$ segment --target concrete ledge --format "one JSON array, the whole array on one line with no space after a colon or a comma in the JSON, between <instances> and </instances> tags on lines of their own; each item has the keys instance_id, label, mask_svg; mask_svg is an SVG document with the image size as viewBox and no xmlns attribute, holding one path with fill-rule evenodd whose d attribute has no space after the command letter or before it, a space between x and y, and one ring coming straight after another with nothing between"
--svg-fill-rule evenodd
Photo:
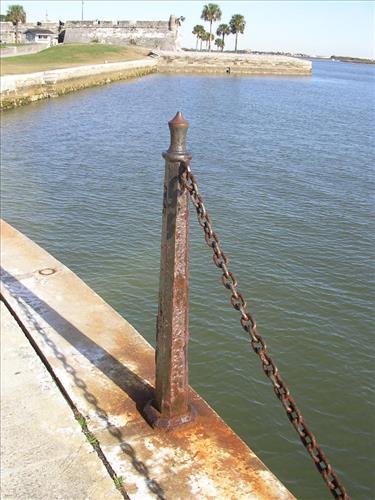
<instances>
[{"instance_id":1,"label":"concrete ledge","mask_svg":"<svg viewBox=\"0 0 375 500\"><path fill-rule=\"evenodd\" d=\"M189 73L242 75L305 76L310 76L312 71L312 62L285 56L266 56L250 54L207 53L171 52L163 51L157 59L150 58L141 60L82 66L35 73L11 75L5 75L0 78L1 110L5 110L49 97L54 97L85 88L101 85L124 79L141 76L158 71L165 73Z\"/></svg>"},{"instance_id":2,"label":"concrete ledge","mask_svg":"<svg viewBox=\"0 0 375 500\"><path fill-rule=\"evenodd\" d=\"M2 235L2 294L7 304L27 331L73 404L87 420L89 429L98 439L103 453L117 475L122 477L125 488L131 498L199 499L289 499L294 498L246 445L192 389L191 399L199 413L195 423L169 433L152 430L142 416L142 409L147 401L153 397L154 375L154 350L133 327L67 268L4 221L1 225Z\"/></svg>"},{"instance_id":3,"label":"concrete ledge","mask_svg":"<svg viewBox=\"0 0 375 500\"><path fill-rule=\"evenodd\" d=\"M2 499L62 499L119 500L124 498L116 488L107 471L97 454L87 440L66 401L20 327L1 301L1 483Z\"/></svg>"},{"instance_id":4,"label":"concrete ledge","mask_svg":"<svg viewBox=\"0 0 375 500\"><path fill-rule=\"evenodd\" d=\"M120 80L143 76L157 71L157 61L153 59L122 62L97 65L83 66L36 73L15 75L7 75L0 78L1 90L1 110L9 109L47 98L55 97L86 88L91 87L99 86Z\"/></svg>"},{"instance_id":5,"label":"concrete ledge","mask_svg":"<svg viewBox=\"0 0 375 500\"><path fill-rule=\"evenodd\" d=\"M50 71L12 75L5 75L0 78L0 85L1 93L12 92L29 87L39 86L57 83L78 78L96 75L101 75L107 73L114 73L129 70L148 68L153 67L157 65L157 61L153 59L144 59L140 60L81 66L69 68L58 69Z\"/></svg>"},{"instance_id":6,"label":"concrete ledge","mask_svg":"<svg viewBox=\"0 0 375 500\"><path fill-rule=\"evenodd\" d=\"M204 73L223 74L246 75L279 75L310 76L312 71L312 63L309 61L287 56L248 54L238 54L215 52L161 52L158 69L163 72L184 73Z\"/></svg>"}]
</instances>

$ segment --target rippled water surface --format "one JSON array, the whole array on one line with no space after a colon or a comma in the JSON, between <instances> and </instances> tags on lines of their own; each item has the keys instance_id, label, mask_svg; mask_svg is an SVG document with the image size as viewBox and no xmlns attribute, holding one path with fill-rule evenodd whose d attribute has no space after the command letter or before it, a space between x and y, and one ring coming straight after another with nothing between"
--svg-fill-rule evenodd
<instances>
[{"instance_id":1,"label":"rippled water surface","mask_svg":"<svg viewBox=\"0 0 375 500\"><path fill-rule=\"evenodd\" d=\"M2 123L2 216L70 267L133 324L154 345L157 306L163 171L161 151L169 146L168 120L180 109L190 121L189 146L193 154L193 168L223 244L267 344L292 392L353 499L374 498L374 341L373 337L374 177L374 66L316 61L312 78L274 78L179 76L158 75L84 91L4 113ZM286 418L230 306L196 220L191 218L191 383L299 499L331 498Z\"/></svg>"}]
</instances>

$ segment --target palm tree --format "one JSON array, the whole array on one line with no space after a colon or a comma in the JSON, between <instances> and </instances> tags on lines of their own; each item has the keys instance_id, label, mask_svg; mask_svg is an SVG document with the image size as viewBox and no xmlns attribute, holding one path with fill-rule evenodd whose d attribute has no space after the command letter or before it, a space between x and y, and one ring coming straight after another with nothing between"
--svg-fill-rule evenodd
<instances>
[{"instance_id":1,"label":"palm tree","mask_svg":"<svg viewBox=\"0 0 375 500\"><path fill-rule=\"evenodd\" d=\"M202 10L201 19L205 19L203 20L210 22L210 30L209 35L210 33L209 46L209 51L211 51L211 47L212 33L212 23L217 21L221 19L222 12L217 4L213 4L209 3L209 4L205 5Z\"/></svg>"},{"instance_id":2,"label":"palm tree","mask_svg":"<svg viewBox=\"0 0 375 500\"><path fill-rule=\"evenodd\" d=\"M201 25L195 25L193 29L192 34L196 35L196 52L198 48L198 40L201 39L201 35L205 32L204 27ZM201 42L202 44L202 39Z\"/></svg>"},{"instance_id":3,"label":"palm tree","mask_svg":"<svg viewBox=\"0 0 375 500\"><path fill-rule=\"evenodd\" d=\"M203 31L199 33L198 37L200 42L200 46L199 50L202 51L202 45L203 41L206 41L205 35L206 37L206 32L203 28Z\"/></svg>"},{"instance_id":4,"label":"palm tree","mask_svg":"<svg viewBox=\"0 0 375 500\"><path fill-rule=\"evenodd\" d=\"M205 31L204 32L201 36L201 40L205 42L206 43L205 48L205 50L207 50L207 46L209 41L210 35L211 34Z\"/></svg>"},{"instance_id":5,"label":"palm tree","mask_svg":"<svg viewBox=\"0 0 375 500\"><path fill-rule=\"evenodd\" d=\"M227 24L220 24L217 29L216 33L218 36L222 36L223 46L225 45L224 41L224 37L230 34L231 33L230 28Z\"/></svg>"},{"instance_id":6,"label":"palm tree","mask_svg":"<svg viewBox=\"0 0 375 500\"><path fill-rule=\"evenodd\" d=\"M230 26L231 33L236 35L235 44L235 52L237 52L237 45L238 33L244 34L243 33L245 28L246 22L244 16L243 16L239 14L234 14L236 15L233 15L229 23L229 28Z\"/></svg>"},{"instance_id":7,"label":"palm tree","mask_svg":"<svg viewBox=\"0 0 375 500\"><path fill-rule=\"evenodd\" d=\"M6 15L6 21L10 21L14 25L16 29L15 34L15 42L18 43L18 25L21 21L21 23L25 23L26 21L26 14L22 6L20 5L11 5L10 7L9 5Z\"/></svg>"},{"instance_id":8,"label":"palm tree","mask_svg":"<svg viewBox=\"0 0 375 500\"><path fill-rule=\"evenodd\" d=\"M215 41L215 45L218 47L218 51L220 47L222 52L224 48L224 43L223 39L219 38L218 37Z\"/></svg>"},{"instance_id":9,"label":"palm tree","mask_svg":"<svg viewBox=\"0 0 375 500\"><path fill-rule=\"evenodd\" d=\"M206 32L202 32L199 36L200 44L200 49L198 50L202 51L202 46L203 40L205 33Z\"/></svg>"}]
</instances>

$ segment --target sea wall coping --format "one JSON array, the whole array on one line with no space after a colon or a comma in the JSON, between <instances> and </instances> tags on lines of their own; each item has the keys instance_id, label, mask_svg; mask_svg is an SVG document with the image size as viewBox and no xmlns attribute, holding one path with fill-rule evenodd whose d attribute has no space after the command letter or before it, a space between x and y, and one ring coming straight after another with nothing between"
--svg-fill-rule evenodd
<instances>
[{"instance_id":1,"label":"sea wall coping","mask_svg":"<svg viewBox=\"0 0 375 500\"><path fill-rule=\"evenodd\" d=\"M0 78L0 83L1 93L11 92L28 87L37 86L88 76L116 72L133 69L139 69L149 67L157 66L157 60L150 58L140 60L100 64L80 66L33 73L12 75L5 75Z\"/></svg>"},{"instance_id":2,"label":"sea wall coping","mask_svg":"<svg viewBox=\"0 0 375 500\"><path fill-rule=\"evenodd\" d=\"M311 66L311 61L291 56L278 55L274 54L254 54L250 52L248 53L239 53L215 51L210 52L204 51L179 51L178 53L171 51L160 51L160 55L166 57L173 57L193 59L200 60L205 59L221 61L222 60L230 60L247 61L245 60L260 62L282 62L287 63L294 62L303 65Z\"/></svg>"},{"instance_id":3,"label":"sea wall coping","mask_svg":"<svg viewBox=\"0 0 375 500\"><path fill-rule=\"evenodd\" d=\"M311 61L289 56L253 54L239 54L224 52L181 52L160 51L159 70L165 72L230 73L235 73L247 75L296 75L307 76L311 75L312 69L312 65Z\"/></svg>"},{"instance_id":4,"label":"sea wall coping","mask_svg":"<svg viewBox=\"0 0 375 500\"><path fill-rule=\"evenodd\" d=\"M152 429L142 416L142 408L154 394L155 351L139 333L69 269L3 220L1 226L2 298L29 337L53 374L70 402L86 419L89 431L95 435L107 461L117 475L122 477L125 488L130 497L136 499L158 498L187 500L193 498L207 499L220 498L279 500L294 498L253 452L225 423L196 392L190 389L191 400L198 412L197 420L170 433Z\"/></svg>"}]
</instances>

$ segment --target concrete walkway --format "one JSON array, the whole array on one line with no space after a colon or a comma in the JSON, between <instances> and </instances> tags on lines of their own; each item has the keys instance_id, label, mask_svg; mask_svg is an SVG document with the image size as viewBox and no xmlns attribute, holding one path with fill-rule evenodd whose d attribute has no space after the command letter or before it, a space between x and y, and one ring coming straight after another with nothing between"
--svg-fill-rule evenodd
<instances>
[{"instance_id":1,"label":"concrete walkway","mask_svg":"<svg viewBox=\"0 0 375 500\"><path fill-rule=\"evenodd\" d=\"M169 432L152 429L144 417L144 406L154 398L155 352L141 335L70 270L37 245L3 221L1 225L1 293L8 308L14 313L74 406L86 420L89 429L98 441L101 451L132 500L158 499L163 500L214 500L219 499L252 500L290 500L294 498L253 452L225 423L194 390L190 389L190 400L197 412L196 421ZM60 433L72 439L71 427L62 425L54 415L53 406L47 398L41 410L33 410L35 398L26 382L11 390L14 400L15 416L28 420L23 414L29 410L41 427L41 437L48 432L55 440ZM83 484L92 469L78 459L70 468L75 470ZM62 481L60 469L66 468L75 455L65 452L63 462L53 471L54 484ZM22 426L28 422L21 422L11 433L16 440L31 435L34 425L23 432ZM108 494L90 492L87 498L111 498ZM15 450L28 457L20 443L15 442ZM53 451L47 451L48 461L43 462L47 471ZM39 494L38 499L52 498ZM78 498L70 494L67 499ZM36 440L33 449L39 447ZM28 494L22 498L33 498Z\"/></svg>"},{"instance_id":2,"label":"concrete walkway","mask_svg":"<svg viewBox=\"0 0 375 500\"><path fill-rule=\"evenodd\" d=\"M2 400L1 423L1 499L65 499L77 500L90 499L123 499L122 495L118 491L99 457L87 440L67 403L47 370L15 320L1 301L1 390Z\"/></svg>"}]
</instances>

